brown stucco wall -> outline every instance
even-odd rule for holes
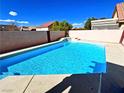
[[[0,53],[4,53],[9,52],[16,50],[25,48],[41,44],[46,43],[48,43],[48,32],[46,31],[0,31]],[[50,41],[54,41],[59,39],[63,37],[65,37],[65,32],[63,31],[51,31],[49,32],[50,36]]]
[[[49,42],[48,41],[47,36],[47,32],[41,31],[43,32],[39,32],[33,31],[35,32],[31,31],[33,32],[29,31],[31,32],[27,31],[0,31],[0,53],[3,53],[15,50],[24,48],[40,44],[45,43]]]
[[[50,41],[54,41],[59,39],[63,37],[65,37],[65,31],[50,31]]]

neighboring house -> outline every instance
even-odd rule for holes
[[[23,27],[20,27],[20,31],[30,31],[29,27],[25,26],[21,26]]]
[[[22,26],[21,28],[20,26],[20,31],[36,31],[36,27],[29,26],[31,27],[26,26]]]
[[[124,29],[124,2],[120,3],[118,3],[115,8],[114,12],[111,19],[104,19],[91,21],[91,29],[95,30],[99,30],[102,29],[100,30],[105,29]]]
[[[15,25],[0,25],[0,31],[19,31],[19,28]]]
[[[50,31],[50,28],[54,22],[48,22],[44,24],[43,24],[40,26],[36,27],[36,31]]]
[[[117,4],[112,17],[114,18],[118,18],[118,21],[120,29],[124,29],[124,2],[122,3]]]
[[[118,19],[117,18],[113,18],[111,19],[103,19],[91,21],[91,29],[95,30],[99,29],[103,30],[104,29],[119,29],[119,24],[117,23]]]

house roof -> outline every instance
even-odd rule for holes
[[[117,14],[119,22],[124,22],[124,2],[120,3],[117,4],[113,15],[115,14],[116,11],[117,13]]]
[[[45,27],[48,27],[54,23],[55,22],[48,22],[43,24],[39,27],[47,28]]]

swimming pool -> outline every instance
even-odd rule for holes
[[[50,74],[77,74],[96,73],[105,73],[106,71],[106,63],[105,48],[104,46],[97,44],[83,42],[73,41],[69,41],[66,40],[59,42],[39,48],[35,49],[25,52],[14,55],[1,58],[0,67],[0,78],[2,78],[11,75],[38,75],[43,74],[41,75]]]

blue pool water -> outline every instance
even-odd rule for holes
[[[5,76],[12,75],[32,75],[49,74],[78,74],[83,73],[81,74],[92,73],[105,73],[106,71],[106,65],[105,50],[104,46],[100,45],[92,44],[88,43],[84,43],[69,41],[62,41],[64,42],[57,43],[52,45],[26,52],[12,56],[6,57],[1,59],[0,66],[0,78],[7,77]]]

